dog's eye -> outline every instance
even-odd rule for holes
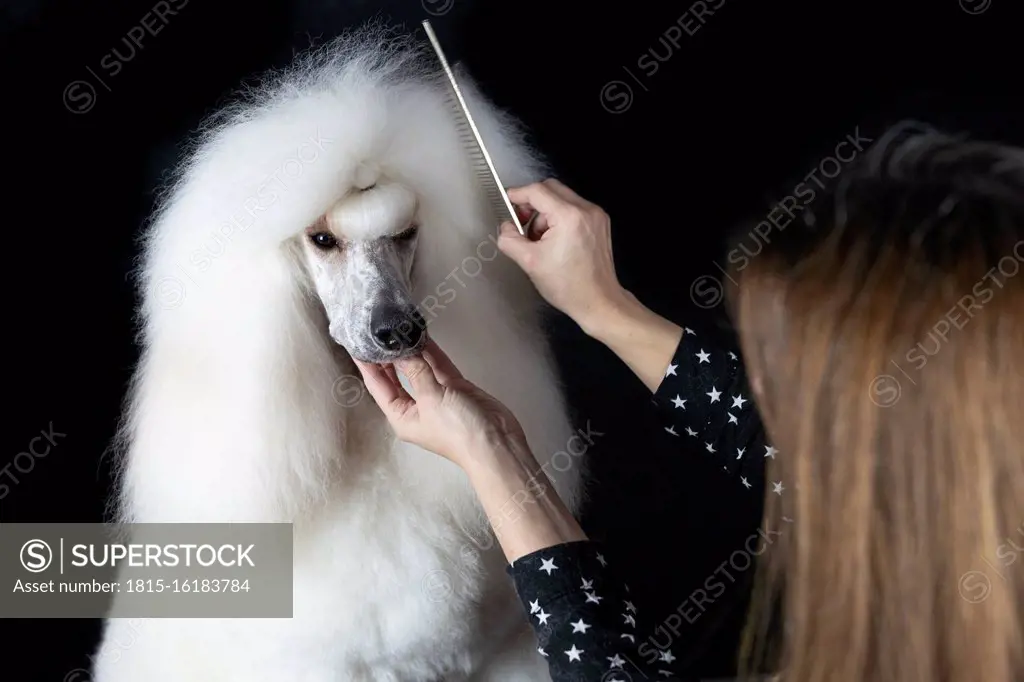
[[[417,225],[413,225],[401,233],[394,235],[393,239],[396,241],[410,241],[414,237],[415,237],[419,229]]]
[[[330,232],[318,232],[310,236],[311,242],[317,247],[323,250],[327,250],[332,249],[337,246],[337,240]]]

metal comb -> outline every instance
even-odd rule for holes
[[[455,115],[458,132],[472,164],[476,176],[486,195],[489,204],[498,222],[509,220],[515,225],[521,235],[528,236],[530,228],[538,213],[534,212],[525,224],[520,220],[500,178],[473,118],[459,85],[428,19],[421,23],[445,73],[451,89],[449,100]]]

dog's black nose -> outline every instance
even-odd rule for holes
[[[376,342],[382,349],[393,352],[405,350],[416,346],[422,338],[426,325],[425,320],[416,308],[411,307],[405,308],[388,306],[376,309],[371,316],[371,332]]]

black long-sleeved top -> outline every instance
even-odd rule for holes
[[[659,648],[647,637],[658,623],[649,622],[630,599],[627,567],[612,564],[599,542],[587,541],[558,545],[519,558],[508,569],[538,640],[538,652],[547,659],[553,682],[637,682],[641,680],[681,681],[686,678],[672,664],[681,657],[686,642],[671,643],[667,648]],[[753,495],[762,491],[765,458],[775,456],[775,449],[766,444],[763,428],[753,404],[737,348],[710,332],[686,326],[679,345],[653,400],[663,418],[668,439],[677,439],[680,452],[698,448],[703,455],[719,459],[723,468]]]

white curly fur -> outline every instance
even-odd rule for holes
[[[327,318],[297,243],[315,220],[377,172],[413,191],[420,207],[412,295],[420,303],[433,296],[428,330],[468,377],[509,405],[521,421],[540,462],[547,465],[572,435],[550,354],[539,328],[537,297],[529,282],[493,247],[494,226],[459,140],[432,57],[409,40],[374,27],[338,39],[270,79],[209,121],[146,232],[140,277],[143,354],[131,389],[121,437],[120,520],[135,522],[292,522],[295,533],[293,619],[152,619],[141,628],[125,619],[109,619],[93,670],[98,682],[245,680],[423,682],[472,680],[514,682],[549,679],[504,570],[504,561],[462,471],[441,458],[396,441],[368,395],[352,405],[357,375],[348,353],[329,338]],[[513,123],[468,86],[471,105],[502,177],[513,186],[540,179],[546,170]],[[567,472],[545,465],[561,497],[575,508],[580,480],[580,459]],[[423,583],[442,570],[453,592],[441,601]]]

